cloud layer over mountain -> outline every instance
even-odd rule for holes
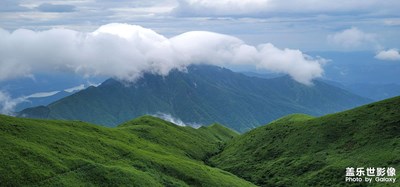
[[[288,49],[280,49],[269,43],[252,46],[235,37],[212,32],[198,31],[187,32],[168,39],[152,30],[135,25],[113,23],[102,26],[93,32],[82,32],[66,29],[54,29],[38,32],[24,29],[20,29],[10,32],[0,29],[0,80],[32,75],[39,72],[56,71],[72,71],[86,76],[101,75],[110,76],[129,81],[133,81],[146,72],[163,75],[167,75],[171,69],[177,69],[184,70],[186,66],[193,64],[208,64],[224,66],[235,65],[250,65],[262,69],[288,74],[297,81],[306,84],[311,84],[312,79],[322,76],[323,70],[321,66],[325,61],[324,59],[311,57],[298,50]]]

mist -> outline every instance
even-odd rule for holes
[[[158,112],[155,114],[150,115],[164,120],[176,124],[174,125],[183,126],[189,126],[195,128],[199,128],[203,125],[201,125],[197,123],[186,123],[181,120],[178,118],[172,116],[172,115],[160,112]]]
[[[12,98],[8,93],[4,91],[0,91],[0,114],[10,115],[14,115],[15,109],[15,107],[19,104],[23,102],[27,102],[26,97],[24,97]]]

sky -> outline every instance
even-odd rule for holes
[[[1,0],[0,5],[0,27],[9,31],[23,28],[38,31],[53,28],[64,28],[88,32],[94,31],[102,25],[113,23],[126,23],[151,29],[164,36],[171,37],[190,31],[210,31],[235,36],[250,44],[271,43],[280,48],[286,48],[299,49],[303,51],[336,50],[348,51],[355,50],[381,50],[398,49],[400,41],[400,1],[396,0],[325,0],[321,1],[309,0],[175,0],[38,0]]]

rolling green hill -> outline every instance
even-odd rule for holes
[[[253,186],[252,184],[225,171],[205,165],[203,161],[212,155],[220,152],[226,141],[238,135],[236,133],[218,125],[197,129],[189,127],[181,127],[153,117],[145,116],[125,123],[115,128],[108,128],[77,121],[37,120],[17,118],[0,115],[0,186],[22,186],[26,185],[33,186]]]
[[[233,173],[260,186],[331,186],[360,185],[345,182],[345,175],[346,167],[393,167],[400,170],[400,97],[397,97],[350,110],[317,118],[298,114],[287,116],[269,124],[250,131],[232,140],[221,153],[211,158],[210,162],[215,166]],[[373,185],[385,185],[381,183],[373,183]],[[398,180],[394,186],[398,185]]]
[[[6,186],[155,186],[251,186],[255,184],[261,186],[362,186],[367,183],[345,183],[345,172],[347,167],[400,167],[400,96],[350,110],[317,118],[302,114],[293,114],[279,119],[241,135],[220,125],[215,124],[197,129],[190,127],[184,127],[150,116],[144,116],[124,123],[114,128],[102,127],[78,121],[44,120],[19,118],[0,115],[0,184]],[[371,185],[385,185],[375,182]]]
[[[347,109],[370,102],[369,100],[317,80],[314,86],[305,86],[293,80],[287,76],[270,79],[266,79],[246,76],[242,74],[233,72],[227,69],[213,66],[189,66],[187,72],[173,71],[166,77],[150,74],[146,74],[134,84],[121,82],[113,79],[109,79],[97,87],[92,87],[57,101],[47,106],[26,109],[18,114],[23,117],[61,119],[80,120],[108,126],[114,126],[139,116],[160,113],[170,114],[186,123],[209,124],[216,122],[227,126],[240,132],[244,132],[265,123],[292,113],[303,113],[318,116]]]

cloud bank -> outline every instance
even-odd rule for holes
[[[380,51],[375,57],[376,59],[383,60],[396,61],[400,60],[400,52],[396,49],[391,49],[384,51]]]
[[[367,43],[371,43],[375,42],[375,36],[374,34],[366,33],[362,31],[356,27],[352,27],[350,28],[336,33],[332,35],[328,35],[328,41],[332,43],[333,44],[346,48],[355,48]]]
[[[67,92],[71,93],[85,89],[85,85],[84,84],[80,84],[80,85],[73,87],[65,89],[64,91]],[[90,84],[88,85],[92,85],[94,84]]]
[[[280,49],[269,43],[252,46],[235,37],[212,32],[200,31],[187,32],[168,39],[152,30],[135,25],[113,23],[102,26],[93,32],[82,32],[66,29],[54,29],[36,32],[31,30],[21,29],[9,32],[0,28],[0,80],[32,75],[39,72],[60,71],[72,71],[85,76],[94,76],[98,75],[109,76],[128,81],[134,81],[146,72],[162,75],[167,75],[171,69],[183,70],[188,66],[194,64],[206,64],[223,66],[236,65],[251,65],[255,67],[289,75],[296,81],[308,85],[312,84],[312,79],[323,76],[322,64],[326,61],[321,58],[313,58],[298,50],[290,49]]]

